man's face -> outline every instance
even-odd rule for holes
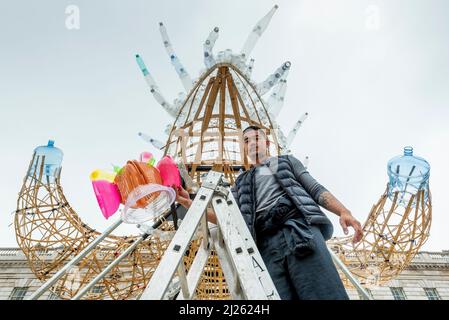
[[[248,130],[243,134],[244,148],[245,154],[247,154],[252,162],[257,163],[261,159],[265,157],[267,149],[269,146],[269,142],[266,138],[265,134],[259,130]]]

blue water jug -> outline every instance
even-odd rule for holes
[[[48,176],[52,182],[58,173],[62,163],[63,156],[63,152],[58,148],[54,146],[54,140],[49,140],[47,146],[40,146],[34,149],[35,157],[29,173],[30,176],[34,176],[34,173],[37,179],[39,178],[42,163],[42,159],[44,162],[42,176],[43,178]]]
[[[396,192],[398,192],[397,203],[404,207],[408,206],[411,197],[414,196],[414,200],[411,204],[412,208],[416,206],[417,194],[419,190],[424,190],[424,199],[420,199],[420,201],[427,201],[428,193],[430,170],[430,165],[425,159],[413,155],[413,148],[409,146],[404,148],[404,154],[393,158],[388,162],[387,169],[389,178],[388,193],[389,198],[393,201]]]

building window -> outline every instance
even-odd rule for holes
[[[28,287],[15,287],[11,293],[9,297],[9,300],[23,300],[28,290]]]
[[[428,297],[428,300],[441,300],[441,298],[436,288],[423,288],[427,297]]]
[[[395,301],[396,300],[406,300],[407,298],[404,291],[402,287],[390,287],[390,289],[393,295]]]

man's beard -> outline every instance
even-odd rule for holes
[[[253,155],[249,157],[253,163],[257,163],[261,161],[265,155],[264,154],[264,153],[256,151]]]

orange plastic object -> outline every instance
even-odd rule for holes
[[[129,161],[115,177],[114,182],[117,185],[121,195],[121,203],[125,204],[129,193],[133,191],[137,186],[144,185],[151,183],[156,184],[162,184],[162,179],[157,168],[149,166],[142,162],[134,160]],[[160,192],[155,192],[150,195],[138,200],[136,205],[131,208],[144,208],[151,202],[159,196]]]

